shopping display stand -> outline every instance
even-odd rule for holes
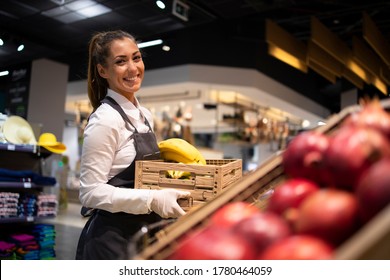
[[[191,231],[205,227],[213,213],[229,202],[240,201],[244,201],[256,204],[266,205],[266,201],[262,200],[267,192],[272,189],[279,183],[286,178],[282,166],[282,155],[283,151],[277,153],[267,160],[255,170],[247,174],[240,180],[236,182],[228,189],[212,200],[204,204],[203,206],[188,213],[163,229],[157,234],[158,240],[145,248],[134,258],[137,259],[167,259],[171,255],[182,238]],[[390,216],[390,204],[344,243],[336,249],[335,256],[336,259],[352,260],[367,259],[390,259]],[[318,130],[326,134],[331,134],[348,115],[361,109],[361,106],[356,105],[347,108],[329,118],[326,125],[318,128]],[[390,100],[382,102],[383,108],[390,109]]]
[[[47,219],[56,217],[57,205],[57,200],[51,202],[56,206],[47,207],[53,211],[45,210],[39,211],[38,201],[39,195],[43,193],[45,187],[54,187],[54,184],[44,184],[46,185],[37,184],[32,181],[0,181],[0,192],[5,196],[9,194],[36,196],[37,201],[32,205],[25,206],[18,198],[18,214],[12,213],[10,215],[4,214],[0,217],[0,222],[2,229],[1,238],[7,239],[7,235],[12,236],[15,234],[19,234],[28,228],[32,228],[37,224],[37,228],[47,230],[43,222]],[[39,175],[42,175],[42,166],[45,159],[52,153],[36,145],[0,143],[0,166],[3,170],[18,171],[30,171]],[[50,253],[44,252],[44,258],[54,258],[54,241],[55,235],[53,227],[50,225],[51,242],[50,245]],[[31,209],[25,213],[20,213],[20,209],[25,207]],[[25,255],[27,256],[29,252],[25,251]],[[39,256],[34,255],[34,259]],[[49,241],[45,240],[46,244]],[[42,202],[44,205],[46,202]],[[45,214],[47,212],[50,214]]]

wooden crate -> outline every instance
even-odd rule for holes
[[[147,247],[134,258],[137,259],[167,259],[175,249],[180,239],[187,233],[206,226],[211,215],[217,210],[228,203],[236,201],[245,201],[258,204],[266,204],[267,192],[272,189],[282,181],[286,179],[281,165],[282,161],[282,151],[271,157],[255,170],[247,174],[215,199],[203,205],[202,207],[190,212],[172,224],[162,229],[157,235],[157,241]],[[390,259],[390,205],[389,205],[349,239],[337,248],[335,258],[343,260],[376,259]],[[321,131],[328,134],[335,130],[344,119],[351,113],[361,109],[361,106],[352,106],[345,109],[338,114],[331,116],[324,127],[317,128]],[[388,109],[390,108],[390,100],[383,102],[383,106]]]
[[[155,189],[174,188],[183,190],[187,190],[191,192],[191,199],[186,201],[182,202],[183,209],[188,210],[195,206],[211,200],[221,193],[235,182],[242,178],[242,159],[206,159],[207,165],[186,164],[165,162],[161,160],[141,161],[137,161],[136,166],[136,173],[135,188],[142,189]],[[165,177],[168,170],[183,171],[190,172],[190,179],[174,179]]]

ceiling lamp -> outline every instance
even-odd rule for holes
[[[381,62],[380,60],[373,51],[366,46],[363,41],[356,37],[353,37],[352,44],[352,52],[354,57],[359,64],[373,75],[375,76],[379,76],[380,74],[380,68]]]
[[[367,13],[363,12],[363,37],[367,42],[375,51],[389,67],[390,64],[390,48],[389,44],[378,29],[375,24],[367,14]]]
[[[360,89],[361,91],[364,87],[364,83],[362,79],[352,71],[349,68],[345,67],[343,69],[342,76],[346,79],[351,83],[356,86],[356,88]]]
[[[0,76],[5,76],[9,75],[9,71],[7,70],[3,70],[5,71],[0,71]]]
[[[378,77],[377,78],[376,76],[372,78],[372,84],[380,91],[385,95],[389,94],[388,93],[387,90],[387,86],[383,80]]]
[[[166,7],[164,2],[159,0],[157,2],[156,0],[156,5],[161,9],[165,9],[165,7]]]
[[[380,70],[380,76],[389,86],[390,82],[390,68],[385,66],[382,66]]]
[[[159,45],[163,43],[163,40],[161,39],[157,39],[155,40],[148,41],[144,42],[141,42],[137,44],[138,46],[138,48],[142,48],[154,46]]]
[[[17,51],[19,52],[23,51],[25,47],[24,44],[18,44]]]
[[[341,77],[343,68],[343,64],[321,48],[313,42],[309,40],[308,44],[307,61],[308,66],[322,76],[331,82],[335,83],[337,77]]]
[[[322,24],[319,20],[314,17],[311,17],[311,31],[312,35],[311,40],[325,51],[334,58],[344,65],[344,68],[348,68],[342,70],[342,76],[348,80],[353,84],[361,89],[363,84],[362,80],[367,83],[371,83],[372,79],[370,74],[358,64],[353,56],[351,51],[346,44]]]
[[[293,36],[280,27],[275,23],[270,20],[266,20],[266,40],[268,44],[268,51],[269,55],[273,56],[278,59],[303,72],[307,73],[306,56],[306,45],[293,37]]]
[[[311,40],[328,53],[340,62],[345,64],[348,56],[349,56],[350,51],[347,45],[328,29],[315,17],[311,17]]]
[[[354,58],[359,65],[363,68],[369,72],[370,78],[370,83],[372,84],[383,93],[387,96],[387,90],[385,82],[380,78],[381,70],[380,72],[381,66],[381,61],[377,55],[370,49],[365,45],[363,41],[362,41],[356,37],[353,37],[353,54]]]

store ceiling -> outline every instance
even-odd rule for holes
[[[349,46],[353,36],[362,37],[362,11],[366,12],[372,19],[387,41],[390,42],[390,1],[365,1],[309,0],[305,1],[289,0],[181,0],[189,6],[188,22],[172,14],[172,0],[165,0],[166,7],[163,11],[157,7],[155,0],[95,0],[96,4],[100,4],[111,10],[101,15],[87,19],[82,19],[81,13],[76,15],[66,14],[64,8],[92,2],[83,0],[2,0],[0,7],[0,34],[4,41],[4,45],[0,47],[0,70],[41,58],[48,58],[70,65],[69,81],[86,79],[87,44],[91,34],[98,30],[123,29],[133,33],[141,42],[160,38],[172,48],[170,52],[163,52],[160,46],[145,48],[145,62],[148,69],[158,68],[189,63],[250,68],[254,68],[281,82],[335,112],[340,111],[340,94],[353,86],[347,81],[339,78],[334,85],[312,71],[302,73],[268,55],[265,37],[265,20],[270,19],[278,24],[296,38],[304,42],[311,37],[310,20],[313,15]],[[361,93],[377,94],[377,90],[367,85]],[[19,42],[25,43],[25,49],[21,52],[15,52],[16,46]],[[59,20],[48,16],[60,16]],[[78,12],[82,12],[82,7],[78,7]]]

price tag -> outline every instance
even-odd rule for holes
[[[27,222],[33,222],[34,221],[34,217],[30,216],[29,215],[26,219]]]
[[[32,186],[31,182],[24,182],[24,188],[31,188]]]

